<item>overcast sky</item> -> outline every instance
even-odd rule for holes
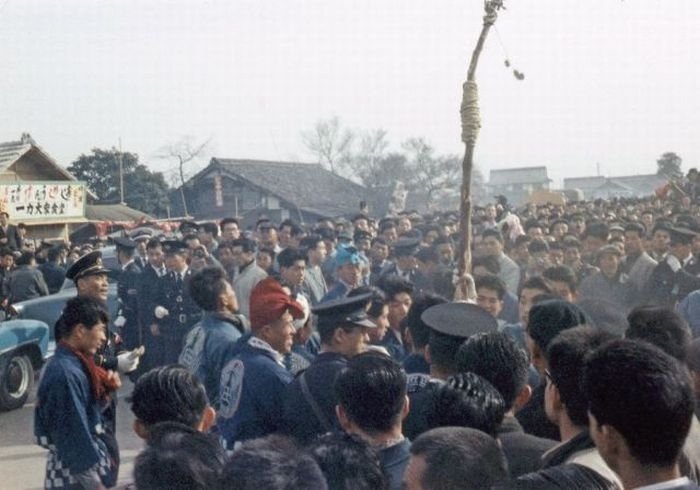
[[[482,0],[253,0],[171,1],[141,0],[0,0],[0,141],[15,140],[26,131],[63,166],[94,147],[110,148],[121,138],[124,151],[138,152],[143,162],[162,170],[166,164],[154,157],[160,148],[188,135],[198,142],[212,137],[212,157],[313,161],[301,142],[300,132],[313,126],[316,120],[337,115],[346,126],[357,129],[385,128],[395,150],[406,137],[423,136],[441,153],[462,154],[458,110],[467,64],[481,26]],[[546,164],[556,184],[564,176],[595,175],[597,162],[603,174],[618,175],[655,172],[655,161],[665,150],[678,152],[687,168],[700,165],[700,83],[700,0],[508,0],[488,41],[478,69],[483,124],[475,156],[481,170]],[[506,51],[513,66],[525,73],[527,79],[518,82],[504,66]]]

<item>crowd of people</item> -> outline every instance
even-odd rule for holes
[[[116,485],[119,461],[113,422],[121,373],[136,382],[128,402],[136,419],[134,431],[147,442],[135,462],[132,486],[139,489],[296,488],[365,489],[550,488],[611,489],[615,488],[694,489],[700,481],[700,337],[700,207],[691,199],[650,198],[509,207],[505,200],[473,209],[472,275],[455,279],[459,219],[453,212],[422,215],[413,211],[377,220],[365,214],[304,225],[287,219],[277,224],[263,217],[247,230],[233,217],[216,222],[182,222],[177,236],[161,237],[146,228],[114,240],[120,271],[117,280],[119,311],[110,319],[106,307],[110,272],[102,263],[100,250],[59,248],[57,268],[67,256],[66,278],[75,281],[78,297],[68,302],[56,326],[57,352],[43,372],[34,422],[38,442],[49,449],[46,488],[108,488]]]

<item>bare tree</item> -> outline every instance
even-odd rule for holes
[[[434,148],[422,138],[410,138],[404,142],[402,146],[409,156],[409,165],[413,187],[425,192],[428,206],[432,206],[435,200],[442,191],[456,188],[460,169],[458,157],[454,156],[435,156]]]
[[[201,159],[204,155],[206,148],[210,145],[212,138],[208,138],[206,141],[199,143],[194,143],[193,138],[189,137],[184,137],[175,143],[164,147],[155,155],[159,158],[177,161],[178,165],[177,174],[184,215],[189,215],[184,189],[185,183],[185,165],[191,161]]]
[[[338,174],[340,166],[344,165],[349,159],[355,137],[354,133],[350,130],[341,128],[339,117],[335,116],[327,120],[319,120],[311,131],[305,131],[301,133],[302,139],[304,144],[310,153],[314,154],[317,158],[319,163],[328,167],[331,172]]]

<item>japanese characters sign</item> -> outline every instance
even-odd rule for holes
[[[85,217],[85,202],[86,192],[84,183],[74,182],[23,182],[15,184],[0,184],[0,209],[7,212],[13,221],[49,220],[54,219],[59,222],[64,219],[81,218]]]

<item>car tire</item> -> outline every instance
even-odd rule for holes
[[[0,410],[12,410],[22,407],[26,401],[33,388],[35,374],[31,359],[27,355],[20,352],[15,352],[5,355],[0,361]]]

